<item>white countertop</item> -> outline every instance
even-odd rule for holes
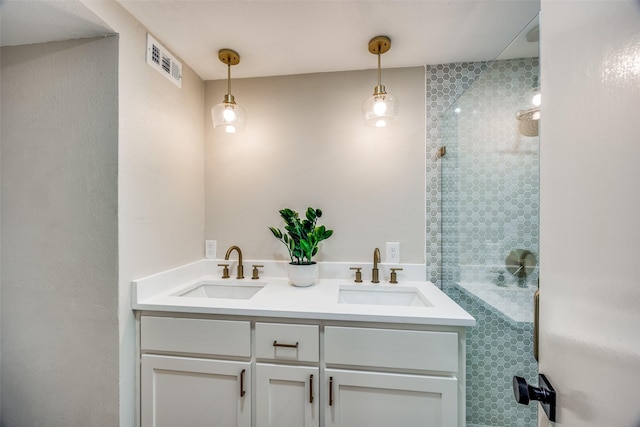
[[[430,282],[398,279],[399,284],[372,284],[366,281],[361,284],[355,284],[353,279],[323,278],[321,267],[321,278],[317,284],[304,288],[291,286],[285,277],[262,277],[258,280],[244,279],[221,279],[217,271],[217,261],[205,260],[141,279],[133,282],[132,306],[134,310],[227,315],[349,321],[458,326],[475,326],[475,319]],[[355,285],[363,289],[378,288],[413,288],[433,306],[427,307],[381,305],[347,304],[338,302],[339,288],[344,285]],[[204,282],[243,285],[267,284],[250,299],[188,297],[179,295]],[[275,273],[280,266],[266,265],[266,261],[254,261],[265,264],[265,273]],[[324,271],[329,272],[340,269],[335,266],[325,266]],[[245,261],[245,271],[250,271],[251,261]]]

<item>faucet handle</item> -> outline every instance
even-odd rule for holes
[[[393,284],[397,284],[397,275],[396,271],[400,271],[404,269],[402,268],[391,268],[391,274],[390,283]]]
[[[362,281],[362,275],[361,271],[362,267],[351,267],[350,270],[356,270],[355,278],[354,282],[357,283],[361,283]]]
[[[258,268],[262,268],[265,266],[263,265],[252,265],[253,269],[252,274],[252,279],[255,280],[259,279],[259,273]]]
[[[225,279],[230,278],[229,271],[229,264],[219,264],[217,265],[223,267],[223,273],[222,278]]]

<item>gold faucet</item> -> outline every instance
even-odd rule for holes
[[[374,249],[373,260],[372,279],[372,283],[379,283],[379,274],[378,263],[381,262],[380,257],[380,251],[377,247]]]
[[[244,278],[243,271],[242,256],[242,252],[241,250],[238,246],[234,245],[227,250],[225,257],[225,260],[229,260],[229,257],[232,251],[235,250],[238,252],[238,256],[237,279],[242,279]]]

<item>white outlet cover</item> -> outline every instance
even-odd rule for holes
[[[386,263],[396,264],[400,263],[400,242],[386,242]]]
[[[206,240],[205,243],[205,258],[208,259],[216,259],[217,257],[217,241],[215,240]]]

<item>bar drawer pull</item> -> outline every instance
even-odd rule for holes
[[[240,374],[240,397],[244,397],[246,393],[244,389],[244,378],[246,370],[244,369],[243,369]]]
[[[333,377],[330,377],[329,380],[329,406],[332,406],[333,404]]]
[[[313,403],[314,398],[313,393],[313,376],[311,373],[309,380],[310,394],[309,403]]]
[[[294,344],[286,344],[278,343],[277,340],[274,340],[273,345],[273,347],[277,347],[292,348],[298,348],[299,342],[297,342]]]

